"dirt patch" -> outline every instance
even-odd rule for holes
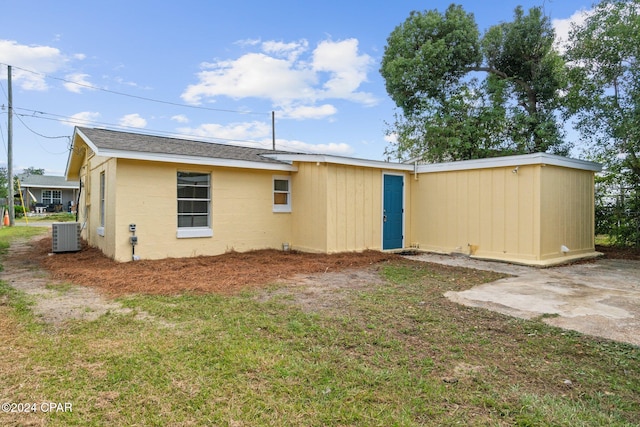
[[[263,292],[258,295],[258,300],[263,301],[276,298],[284,298],[298,306],[306,312],[327,311],[336,311],[343,307],[354,292],[383,284],[385,280],[380,276],[380,263],[355,269],[351,268],[336,272],[323,272],[312,274],[297,274],[283,282],[285,286]]]
[[[13,242],[8,255],[3,258],[3,270],[0,274],[0,280],[4,280],[14,288],[25,293],[34,300],[33,312],[44,321],[56,325],[60,325],[70,319],[93,320],[108,312],[127,313],[131,311],[123,308],[118,304],[106,298],[99,292],[89,287],[75,286],[61,280],[52,279],[51,275],[41,269],[40,261],[42,257],[39,253],[38,248],[43,239],[40,235],[31,241],[19,240]]]
[[[613,246],[604,246],[596,245],[595,250],[604,254],[604,257],[608,259],[617,259],[636,260],[640,260],[640,248],[619,247]]]

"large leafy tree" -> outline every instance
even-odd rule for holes
[[[540,8],[532,8],[526,15],[521,7],[515,8],[514,21],[493,26],[481,37],[473,15],[464,11],[460,5],[450,5],[444,13],[438,11],[412,12],[405,22],[394,29],[387,41],[380,72],[385,79],[387,91],[401,111],[390,131],[397,135],[397,142],[388,149],[388,154],[398,158],[419,157],[431,161],[469,159],[507,154],[546,151],[566,153],[567,147],[563,145],[561,128],[555,113],[559,106],[559,92],[565,85],[564,62],[553,46],[555,35],[550,22]]]
[[[611,226],[608,231],[616,236],[618,243],[640,245],[640,65],[638,61],[640,54],[640,0],[602,0],[582,24],[574,27],[570,35],[567,57],[570,67],[570,89],[567,96],[568,114],[574,118],[576,126],[592,157],[605,165],[608,175],[600,180],[607,191],[600,209],[616,217],[606,219]]]
[[[7,167],[2,166],[4,167],[0,167],[0,198],[7,198],[10,193],[8,183],[8,171]],[[29,167],[23,170],[23,175],[44,175],[45,170],[42,168]],[[18,176],[14,176],[13,190],[15,194],[15,192],[18,187],[17,184]]]
[[[3,166],[4,167],[0,167],[0,198],[7,198],[9,193],[7,184],[8,182],[8,170],[7,168]]]
[[[43,168],[36,168],[31,166],[23,170],[22,174],[25,175],[44,175],[45,171]]]

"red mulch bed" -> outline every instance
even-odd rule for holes
[[[210,293],[231,294],[247,288],[283,281],[297,274],[309,274],[321,272],[333,272],[349,268],[358,268],[398,258],[400,256],[376,251],[353,252],[328,255],[303,253],[294,251],[286,252],[275,250],[261,250],[242,253],[232,252],[217,256],[204,256],[188,258],[172,258],[160,260],[144,260],[133,262],[120,263],[106,257],[98,249],[89,247],[84,243],[81,252],[50,254],[51,250],[51,236],[38,241],[36,248],[38,260],[43,267],[49,271],[55,279],[81,285],[96,287],[113,297],[134,293],[157,294],[177,294],[187,292],[199,294]]]

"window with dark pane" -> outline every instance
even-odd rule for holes
[[[177,172],[177,197],[178,203],[177,210],[178,228],[199,227],[210,227],[210,174],[183,172]]]
[[[273,176],[273,212],[291,212],[291,190],[290,186],[291,184],[290,177],[286,176]]]

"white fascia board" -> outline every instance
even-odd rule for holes
[[[179,155],[160,153],[147,153],[117,150],[97,149],[95,152],[97,156],[137,160],[152,161],[170,163],[190,164],[199,165],[225,167],[253,169],[284,171],[297,171],[297,167],[286,164],[275,164],[242,160]]]
[[[75,184],[61,185],[44,185],[26,184],[22,184],[21,182],[21,187],[25,189],[29,188],[33,188],[54,189],[74,189],[78,187],[78,182],[75,182]]]
[[[67,163],[65,169],[65,175],[64,173],[65,178],[68,178],[71,171],[69,169],[71,164],[71,160],[74,154],[75,146],[76,135],[79,135],[81,138],[90,148],[95,149],[95,145],[90,141],[88,137],[81,132],[76,126],[74,129],[74,133],[72,137],[71,146],[67,160]]]
[[[273,154],[263,154],[264,157],[268,157],[276,160],[292,162],[327,163],[375,168],[408,171],[413,171],[414,166],[405,164],[355,158],[336,156],[317,154],[290,154],[277,153]]]
[[[448,171],[454,171],[491,168],[510,167],[541,164],[542,165],[550,165],[598,172],[602,170],[602,166],[598,163],[544,153],[536,153],[532,154],[510,156],[482,159],[420,165],[417,166],[417,173],[428,173]]]

